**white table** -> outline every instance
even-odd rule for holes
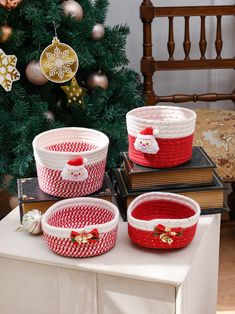
[[[0,222],[0,314],[137,314],[216,314],[216,307],[220,219],[220,215],[204,216],[200,217],[196,235],[192,243],[187,248],[173,251],[158,251],[139,248],[130,242],[127,232],[127,224],[120,221],[117,245],[106,254],[92,258],[80,259],[67,258],[55,255],[46,247],[42,236],[32,236],[24,232],[14,232],[19,223],[18,209],[14,209],[5,219]]]

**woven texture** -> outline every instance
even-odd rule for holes
[[[92,129],[84,128],[60,128],[44,132],[36,136],[33,141],[34,156],[35,158],[39,184],[41,190],[48,194],[59,197],[69,198],[83,196],[95,193],[102,187],[104,177],[109,140],[107,136],[101,132]]]
[[[45,148],[46,149],[50,151],[67,152],[78,152],[89,151],[93,150],[97,148],[95,145],[82,142],[65,142],[63,143],[62,143],[51,145]]]
[[[192,240],[195,234],[197,222],[190,226],[184,226],[183,219],[188,219],[195,215],[195,210],[187,204],[180,203],[176,201],[163,199],[158,199],[154,200],[144,201],[140,203],[132,210],[131,215],[133,218],[137,219],[141,227],[141,221],[154,221],[155,226],[151,231],[131,224],[129,218],[128,229],[129,235],[133,242],[141,246],[149,248],[170,249],[186,247]],[[182,225],[177,226],[177,228],[171,227],[169,226],[173,220],[178,221],[182,220]],[[166,226],[163,226],[165,222]]]
[[[40,189],[46,193],[54,196],[68,198],[87,195],[92,194],[99,190],[102,187],[106,163],[106,159],[98,163],[86,166],[88,173],[88,179],[83,182],[78,182],[63,180],[61,175],[62,171],[54,170],[44,167],[37,163],[36,164],[37,171]]]
[[[185,108],[170,106],[161,106],[150,106],[140,107],[132,110],[128,112],[126,116],[127,122],[127,126],[128,134],[136,137],[144,128],[150,127],[158,130],[158,138],[179,138],[186,137],[194,133],[195,128],[196,116],[195,112],[191,110]]]
[[[192,156],[192,146],[196,120],[196,114],[191,110],[179,107],[169,106],[148,106],[146,107],[140,107],[128,112],[126,116],[129,141],[129,158],[134,162],[141,165],[154,168],[166,168],[178,166],[190,160]]]
[[[87,227],[91,225],[97,225],[106,223],[112,221],[114,218],[114,213],[105,208],[87,204],[89,205],[73,206],[69,206],[54,212],[48,217],[47,221],[48,225],[53,226],[61,230],[65,228],[69,228],[73,229],[83,228]],[[83,243],[74,243],[71,238],[67,238],[50,235],[44,231],[44,237],[47,244],[50,249],[54,252],[60,255],[70,257],[88,257],[98,255],[106,252],[112,248],[115,244],[117,235],[117,224],[113,229],[107,232],[100,232],[98,241]]]
[[[136,137],[128,135],[129,143],[129,158],[134,162],[140,165],[148,167],[157,168],[168,168],[178,166],[188,161],[192,158],[192,150],[193,134],[187,137],[174,139],[172,138],[168,139],[158,138],[157,141],[159,148],[158,154],[153,155],[144,153],[135,149],[134,144]]]

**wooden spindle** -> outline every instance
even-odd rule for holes
[[[154,16],[154,8],[151,0],[143,0],[143,1],[140,7],[140,14],[143,25],[143,56],[141,60],[141,71],[144,77],[144,95],[146,98],[146,105],[155,105],[155,94],[153,88],[153,78],[154,68],[153,64],[154,60],[152,53],[152,23]]]
[[[190,16],[185,16],[185,30],[184,43],[183,43],[185,55],[185,60],[189,60],[190,59],[189,56],[190,51],[191,47],[190,37],[189,22]]]
[[[174,36],[174,32],[173,17],[169,17],[169,32],[168,43],[167,43],[169,55],[169,60],[172,60],[173,62],[174,58],[173,58],[175,47]]]
[[[217,54],[216,59],[221,59],[221,53],[223,45],[222,37],[222,33],[221,22],[222,16],[220,15],[218,16],[217,17],[217,24],[216,39],[215,44],[216,52]]]
[[[235,93],[229,94],[222,94],[210,93],[208,94],[195,94],[191,95],[187,94],[177,94],[165,96],[161,96],[157,95],[156,98],[156,102],[171,102],[175,103],[194,102],[202,101],[207,102],[213,102],[225,100],[235,100]]]
[[[142,3],[143,6],[149,5],[153,5],[152,4],[151,0],[143,0]]]
[[[205,16],[201,16],[201,27],[200,40],[199,44],[201,55],[201,60],[207,59],[205,58],[205,54],[207,46],[206,36],[205,23],[205,18],[206,18]]]

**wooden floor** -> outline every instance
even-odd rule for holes
[[[235,226],[231,228],[221,228],[220,254],[219,277],[218,297],[217,310],[217,314],[235,314]]]

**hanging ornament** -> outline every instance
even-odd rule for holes
[[[55,118],[53,112],[51,111],[45,111],[47,112],[43,112],[45,113],[43,114],[46,119],[50,122],[54,122]]]
[[[27,65],[26,70],[26,77],[27,77],[29,81],[35,85],[43,85],[47,83],[48,81],[47,79],[42,73],[39,62],[35,60],[33,60]]]
[[[83,10],[79,3],[73,0],[67,0],[62,3],[62,7],[65,15],[68,16],[74,17],[77,21],[81,21],[83,17]]]
[[[22,1],[23,0],[0,0],[0,6],[1,6],[9,10],[12,10],[16,8]]]
[[[24,215],[22,219],[22,229],[34,235],[40,234],[42,231],[41,222],[42,214],[39,210],[35,209],[34,209],[30,211],[29,211],[25,214]]]
[[[92,32],[92,37],[93,39],[98,41],[98,40],[102,39],[105,33],[105,29],[103,25],[99,23],[95,24],[97,25],[94,25]]]
[[[61,86],[61,88],[67,95],[68,106],[71,106],[73,102],[74,103],[78,103],[80,107],[84,108],[84,103],[83,98],[87,90],[81,87],[80,87],[76,80],[75,76],[71,81],[70,85],[65,86]]]
[[[90,75],[87,80],[87,84],[90,89],[92,89],[98,87],[105,89],[107,89],[109,85],[108,79],[106,75],[101,73],[100,70],[99,72],[95,72]]]
[[[69,46],[63,43],[61,43],[57,37],[54,37],[52,44],[45,48],[41,55],[40,60],[40,64],[41,70],[44,76],[50,81],[57,83],[64,83],[72,79],[75,75],[77,71],[79,63],[77,55],[75,51]]]
[[[16,68],[17,59],[15,55],[6,55],[2,49],[0,49],[0,84],[6,91],[10,91],[12,88],[12,83],[20,79],[20,74]]]
[[[5,24],[6,25],[1,26],[1,32],[0,39],[0,43],[4,43],[5,42],[9,39],[12,34],[12,29],[9,25]]]

